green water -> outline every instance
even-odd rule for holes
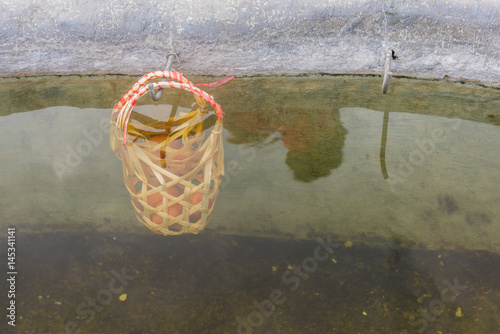
[[[122,178],[121,162],[111,152],[106,124],[112,107],[138,78],[122,76],[4,78],[0,83],[0,92],[8,98],[1,108],[0,136],[2,140],[0,224],[5,236],[9,226],[17,229],[17,316],[15,329],[3,322],[0,333],[23,333],[87,333],[500,333],[498,269],[500,262],[500,149],[500,95],[497,89],[468,84],[394,78],[387,96],[380,94],[380,77],[324,76],[312,75],[295,77],[241,77],[214,89],[206,89],[224,109],[224,139],[226,174],[208,229],[198,235],[167,237],[154,235],[136,220]],[[154,107],[148,97],[141,100],[142,108],[159,108],[165,103],[190,109],[192,97],[169,91]],[[0,256],[6,260],[6,237],[1,239]],[[211,78],[193,77],[194,82],[209,82]],[[126,293],[125,302],[117,298]]]

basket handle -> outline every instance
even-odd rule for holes
[[[213,107],[219,120],[223,120],[223,113],[220,105],[216,103],[213,97],[209,94],[197,87],[182,75],[182,73],[173,71],[157,71],[145,75],[138,81],[131,88],[123,97],[113,109],[112,114],[117,115],[117,125],[124,131],[123,142],[126,147],[126,136],[129,119],[132,111],[138,100],[151,88],[175,88],[188,91],[194,95],[202,98]],[[151,80],[156,78],[164,78],[173,80],[174,81],[158,82],[153,83],[153,86],[148,87],[147,83]]]

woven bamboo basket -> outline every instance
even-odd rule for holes
[[[224,172],[222,134],[222,109],[214,100],[212,96],[195,86],[179,72],[160,71],[147,74],[138,81],[113,109],[110,128],[110,140],[111,148],[122,162],[124,182],[129,194],[138,219],[154,232],[165,235],[175,235],[187,233],[197,233],[205,227],[212,213]],[[190,111],[179,111],[175,114],[158,119],[147,116],[134,111],[137,101],[149,91],[148,82],[157,79],[171,79],[152,83],[155,89],[179,89],[191,93],[196,103]]]

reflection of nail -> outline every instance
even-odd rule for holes
[[[387,137],[389,113],[390,112],[386,111],[385,110],[384,115],[382,134],[380,152],[380,160],[381,168],[384,179],[388,179],[389,177],[386,166],[385,156]]]

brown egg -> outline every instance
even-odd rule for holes
[[[175,197],[179,197],[181,194],[181,192],[175,187],[171,187],[167,189],[167,193]]]
[[[194,205],[196,205],[200,203],[203,199],[203,194],[200,192],[195,192],[190,195],[190,199],[189,202]],[[201,217],[201,213],[200,211],[196,211],[190,215],[190,221],[198,221]],[[211,207],[211,204],[212,200],[209,200],[209,207]]]
[[[148,206],[149,205],[155,207],[157,207],[162,204],[163,197],[159,192],[148,196],[147,199]]]
[[[154,142],[159,144],[164,142],[167,138],[167,135],[157,135],[152,137],[151,138],[150,136],[149,141]],[[165,159],[165,144],[162,144],[160,150],[157,150],[153,152],[154,154],[162,159]]]
[[[162,148],[161,152],[164,153],[165,151],[164,149],[166,145],[165,144],[164,142],[167,140],[168,136],[166,135],[159,135],[148,138],[151,143],[152,142],[159,144],[161,143],[162,144],[161,147]]]
[[[188,157],[184,155],[180,154],[176,156],[175,155],[174,160],[180,160],[178,161],[185,160],[188,158]]]
[[[190,222],[196,222],[201,219],[201,212],[198,211],[191,214],[189,218]]]
[[[159,135],[158,135],[150,137],[149,140],[158,143],[164,142],[168,137],[167,135],[163,134]]]
[[[182,206],[179,204],[174,204],[168,208],[168,214],[173,217],[175,217],[179,216],[182,212]],[[156,214],[152,214],[150,218],[154,223],[158,225],[163,223],[163,219],[160,215]]]
[[[156,193],[148,196],[148,204],[154,207],[157,207],[163,204],[163,197],[160,193]],[[167,211],[170,216],[176,217],[182,213],[182,206],[177,203],[168,207],[168,211]],[[171,187],[167,189],[167,193],[175,197],[181,196],[181,192],[175,187]],[[159,224],[163,223],[163,218],[156,214],[151,214],[150,218],[154,223]],[[151,197],[151,203],[149,202]]]
[[[195,205],[201,202],[203,198],[203,194],[200,192],[195,192],[191,194],[190,197],[189,201],[190,203]]]
[[[181,139],[178,139],[174,140],[169,143],[168,142],[168,146],[174,149],[180,149],[182,147],[182,143]]]
[[[168,208],[168,214],[171,216],[175,217],[181,214],[182,212],[182,207],[179,203],[173,205]]]
[[[156,214],[152,215],[151,214],[150,220],[151,218],[152,222],[158,225],[163,223],[163,218]]]

